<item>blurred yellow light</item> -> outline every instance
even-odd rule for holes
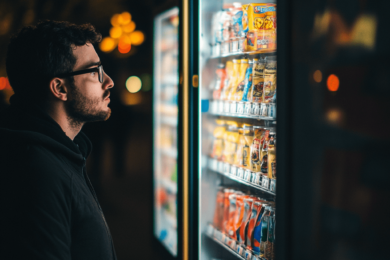
[[[139,77],[135,76],[130,76],[126,81],[126,88],[130,93],[134,93],[138,92],[141,88],[142,87],[142,83]]]
[[[130,33],[134,31],[136,27],[136,25],[134,21],[129,21],[131,22],[127,24],[122,27],[124,32],[126,33]]]
[[[134,31],[134,32],[130,34],[131,41],[133,45],[139,45],[143,43],[144,39],[144,34],[140,31]]]
[[[338,90],[340,82],[339,83],[339,79],[336,75],[332,74],[328,77],[327,82],[327,86],[328,90],[334,92]]]
[[[128,12],[123,12],[121,15],[121,23],[122,25],[126,25],[126,24],[130,23],[131,19],[131,14]]]
[[[119,16],[119,14],[114,14],[111,19],[111,22],[112,26],[116,27],[120,26],[120,24],[118,20]]]
[[[313,75],[314,81],[318,83],[320,83],[322,80],[322,72],[320,70],[316,70]]]
[[[127,35],[122,35],[122,36],[119,41],[119,44],[123,43],[126,44],[131,44],[131,38]]]
[[[109,52],[115,49],[116,45],[116,44],[115,40],[110,37],[106,37],[101,41],[100,45],[100,49],[104,52]]]
[[[119,27],[112,27],[109,32],[110,36],[115,39],[119,38],[122,34],[122,29]]]

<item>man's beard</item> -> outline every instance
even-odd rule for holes
[[[78,91],[77,86],[71,86],[71,94],[70,98],[66,104],[66,108],[68,116],[69,122],[70,120],[71,125],[76,126],[81,125],[88,122],[105,121],[110,117],[111,113],[111,109],[109,108],[105,111],[96,109],[109,94],[108,90],[104,93],[103,97],[99,98],[88,98]]]

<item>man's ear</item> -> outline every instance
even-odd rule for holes
[[[58,78],[54,78],[50,81],[49,85],[50,91],[53,96],[58,99],[64,101],[66,101],[68,97],[68,93],[69,89],[64,79]]]

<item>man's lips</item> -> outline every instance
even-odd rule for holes
[[[110,95],[110,92],[109,92],[104,96],[104,100],[109,99]]]

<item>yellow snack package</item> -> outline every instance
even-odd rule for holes
[[[226,153],[226,162],[230,164],[234,164],[236,154],[237,150],[238,140],[238,129],[236,126],[232,125],[233,126],[229,126],[228,130],[229,134],[228,133],[227,141],[225,149]]]
[[[252,70],[253,76],[252,85],[250,90],[248,92],[248,101],[253,102],[260,103],[262,99],[264,80],[264,71],[266,64],[266,60],[264,59],[254,59],[253,66],[253,72]]]
[[[276,79],[277,67],[277,63],[275,58],[274,57],[270,59],[267,59],[267,62],[264,71],[264,84],[262,102],[265,103],[274,103],[276,99],[276,90],[277,84]]]
[[[245,85],[245,76],[247,72],[248,67],[249,69],[248,59],[241,59],[241,60],[238,79],[235,86],[233,94],[233,101],[242,101],[243,93]]]
[[[221,92],[221,100],[227,100],[228,94],[230,93],[229,86],[230,82],[232,81],[233,69],[233,62],[231,61],[227,61],[225,66],[227,77],[226,75],[226,80],[224,84],[224,86]]]
[[[229,83],[228,91],[229,91],[227,95],[227,100],[233,100],[233,96],[236,88],[240,73],[240,70],[241,60],[235,59],[233,59],[233,69],[232,73],[231,80]]]
[[[237,150],[235,158],[234,165],[238,167],[243,167],[243,151],[245,144],[245,140],[243,134],[243,128],[238,128],[238,143]]]
[[[214,130],[213,133],[213,137],[214,137],[212,149],[210,156],[215,159],[220,160],[222,159],[222,153],[224,149],[224,140],[223,138],[226,131],[226,125],[225,121],[221,120],[216,120],[217,125]]]
[[[243,20],[246,19],[248,20],[248,25],[246,33],[245,51],[254,51],[258,50],[271,51],[276,49],[276,4],[257,3],[248,4],[246,12],[248,17],[244,19],[245,13],[243,15]]]
[[[264,135],[265,131],[266,130],[261,127],[257,126],[253,127],[254,137],[252,141],[251,150],[251,170],[254,172],[260,172],[261,170],[260,160],[261,156],[261,151],[262,145],[264,141]]]
[[[253,127],[251,126],[244,127],[243,134],[244,139],[243,156],[243,167],[244,167],[249,170],[252,170],[251,160],[251,156],[250,149],[253,142],[254,136]]]

